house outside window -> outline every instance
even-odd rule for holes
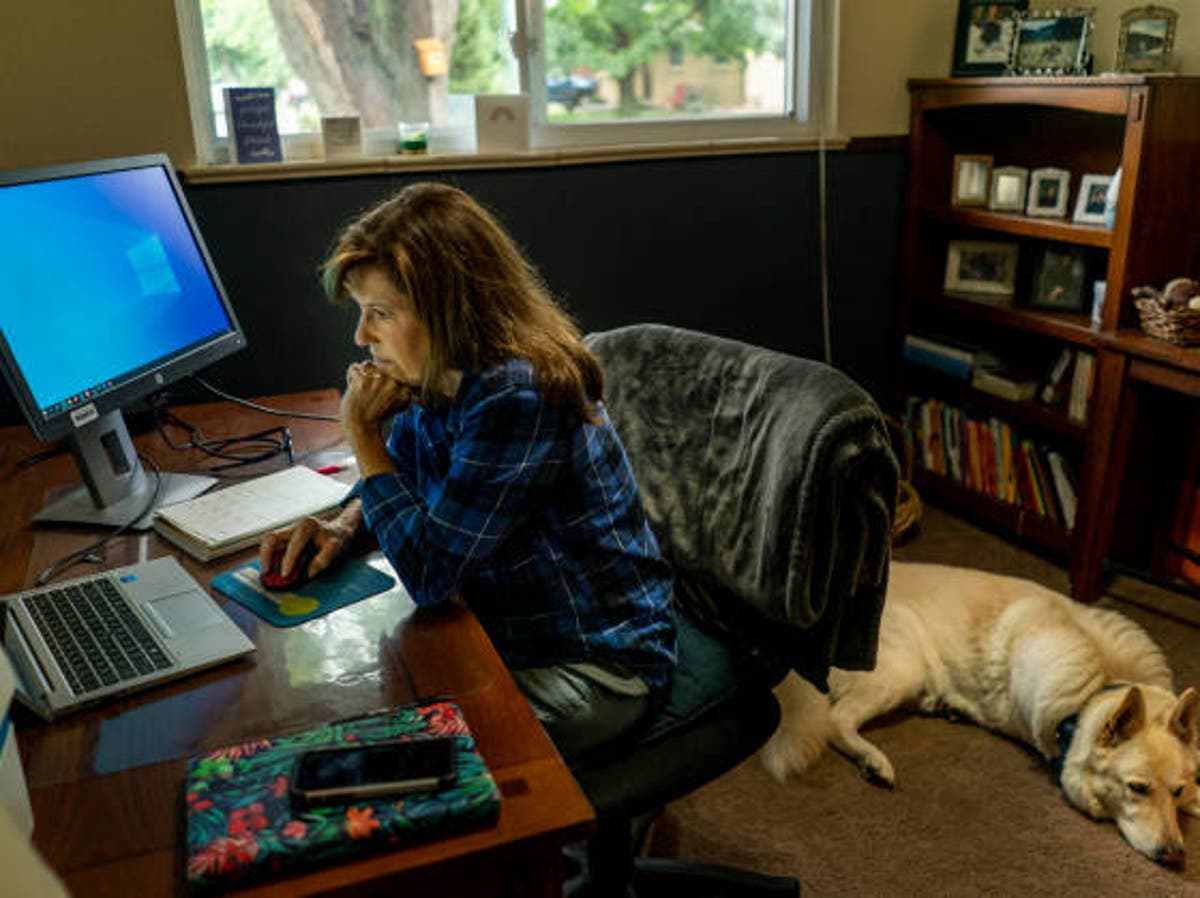
[[[228,159],[222,90],[231,86],[275,88],[277,119],[287,158],[319,157],[321,116],[359,115],[368,154],[394,153],[398,121],[430,121],[433,140],[462,132],[473,124],[473,94],[529,94],[534,148],[760,136],[810,137],[818,127],[815,63],[823,0],[491,0],[358,0],[341,4],[313,0],[176,0],[201,161]],[[431,73],[423,54],[432,46],[448,63]]]

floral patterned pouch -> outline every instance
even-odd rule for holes
[[[487,769],[458,707],[450,701],[407,706],[325,725],[296,734],[217,749],[189,760],[186,783],[187,877],[191,886],[227,885],[264,874],[285,872],[433,837],[469,827],[493,824],[499,815],[500,797],[495,781]],[[446,789],[326,807],[292,808],[289,783],[299,754],[317,746],[359,745],[427,736],[451,736],[457,743],[457,781]]]

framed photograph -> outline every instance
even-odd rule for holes
[[[1015,291],[1018,255],[1018,245],[1013,243],[986,241],[950,240],[948,248],[944,288],[947,293],[965,293],[984,294],[996,298],[1011,298]]]
[[[989,155],[955,154],[954,161],[951,202],[951,206],[987,206],[989,185],[993,157]]]
[[[1115,71],[1136,72],[1159,72],[1168,70],[1176,30],[1177,14],[1174,10],[1157,6],[1146,6],[1128,10],[1121,15],[1115,67]]]
[[[1081,179],[1073,215],[1073,222],[1092,224],[1106,224],[1106,206],[1108,194],[1114,179],[1112,175],[1094,174],[1084,174]]]
[[[951,74],[956,77],[1002,74],[1007,70],[1017,29],[1017,14],[1027,8],[1027,0],[1001,0],[995,3],[984,0],[959,0],[954,52]]]
[[[1031,171],[1026,210],[1026,215],[1038,217],[1066,217],[1070,178],[1070,171],[1056,168],[1041,168]]]
[[[1093,10],[1088,8],[1061,10],[1056,9],[1028,11],[1021,14],[1011,56],[1010,70],[1017,75],[1086,75],[1090,64],[1090,37],[1093,24]]]
[[[1037,261],[1032,288],[1028,303],[1030,308],[1047,310],[1080,312],[1085,308],[1085,287],[1087,279],[1087,264],[1083,248],[1077,247],[1053,245],[1045,248]]]
[[[1003,166],[994,168],[992,172],[988,208],[994,211],[1014,212],[1021,213],[1026,209],[1026,190],[1030,170],[1019,166]]]

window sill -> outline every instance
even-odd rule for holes
[[[367,175],[385,173],[539,167],[727,155],[745,155],[818,150],[819,142],[813,139],[739,138],[666,143],[546,149],[494,154],[446,154],[367,156],[355,158],[297,160],[277,163],[196,165],[180,169],[184,181],[192,185],[244,181],[259,181]],[[841,136],[824,140],[825,149],[845,149],[850,141]]]

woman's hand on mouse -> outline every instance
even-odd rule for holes
[[[316,547],[316,552],[303,576],[314,577],[326,569],[345,552],[362,527],[361,501],[356,498],[349,503],[336,518],[325,519],[309,516],[292,525],[267,534],[260,543],[259,559],[261,571],[271,570],[277,551],[283,553],[278,569],[281,574],[288,575],[306,546],[311,543]]]

